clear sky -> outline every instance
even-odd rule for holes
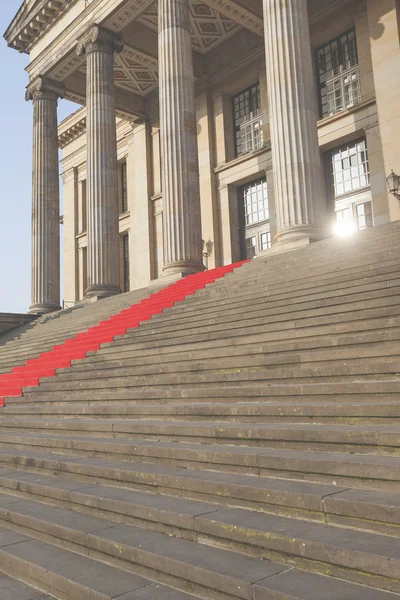
[[[29,61],[29,57],[7,47],[3,34],[22,3],[22,0],[0,0],[0,71],[1,75],[0,92],[0,312],[27,312],[30,302],[31,229],[31,176],[32,154],[32,103],[25,101],[25,88],[28,82],[28,77],[25,68]],[[60,101],[59,106],[59,121],[79,107],[66,101]]]

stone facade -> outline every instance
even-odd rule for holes
[[[43,101],[52,113],[44,128],[35,116],[32,311],[54,310],[59,302],[56,218],[50,207],[58,207],[53,149],[56,139],[47,140],[56,105],[55,92],[84,106],[58,126],[64,186],[64,298],[68,303],[143,287],[160,278],[175,277],[260,254],[285,250],[336,232],[340,233],[400,219],[400,202],[387,190],[386,179],[392,169],[400,173],[400,158],[397,139],[400,88],[399,5],[398,0],[286,0],[207,0],[201,3],[190,0],[71,0],[51,2],[43,13],[43,2],[26,2],[5,35],[10,45],[30,54],[28,95],[35,102],[37,81],[52,82],[52,100]]]

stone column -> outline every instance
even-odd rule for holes
[[[94,300],[120,293],[118,217],[119,219],[118,200],[116,122],[114,76],[113,68],[114,60],[114,52],[122,52],[123,42],[117,34],[95,25],[89,29],[79,42],[77,48],[78,55],[87,55],[87,93],[86,97],[87,115],[87,223],[88,245],[88,287],[85,295]]]
[[[59,187],[58,138],[57,108],[58,98],[64,95],[63,85],[40,76],[27,87],[26,100],[32,100],[34,109],[33,131],[32,230],[32,287],[30,312],[34,314],[42,314],[60,309],[60,216]]]
[[[160,115],[163,197],[164,243],[164,275],[186,274],[203,270],[199,178],[196,111],[191,37],[189,19],[189,0],[159,0],[159,69]]]
[[[269,102],[272,155],[274,174],[274,188],[277,216],[277,242],[285,242],[312,241],[323,236],[321,225],[325,208],[325,199],[317,131],[317,115],[315,103],[315,86],[312,65],[312,56],[307,8],[307,0],[263,0],[264,16],[267,78]]]

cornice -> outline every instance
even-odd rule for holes
[[[60,133],[58,138],[59,144],[59,148],[63,149],[64,148],[73,141],[82,135],[86,132],[86,116],[80,120],[64,131]]]
[[[23,4],[4,35],[8,45],[22,53],[28,53],[32,47],[46,32],[50,28],[79,0],[40,0],[31,11],[27,11]]]

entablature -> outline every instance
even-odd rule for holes
[[[74,5],[79,0],[44,0],[30,1],[25,0],[14,19],[4,34],[7,44],[22,53],[29,53],[33,45]]]

